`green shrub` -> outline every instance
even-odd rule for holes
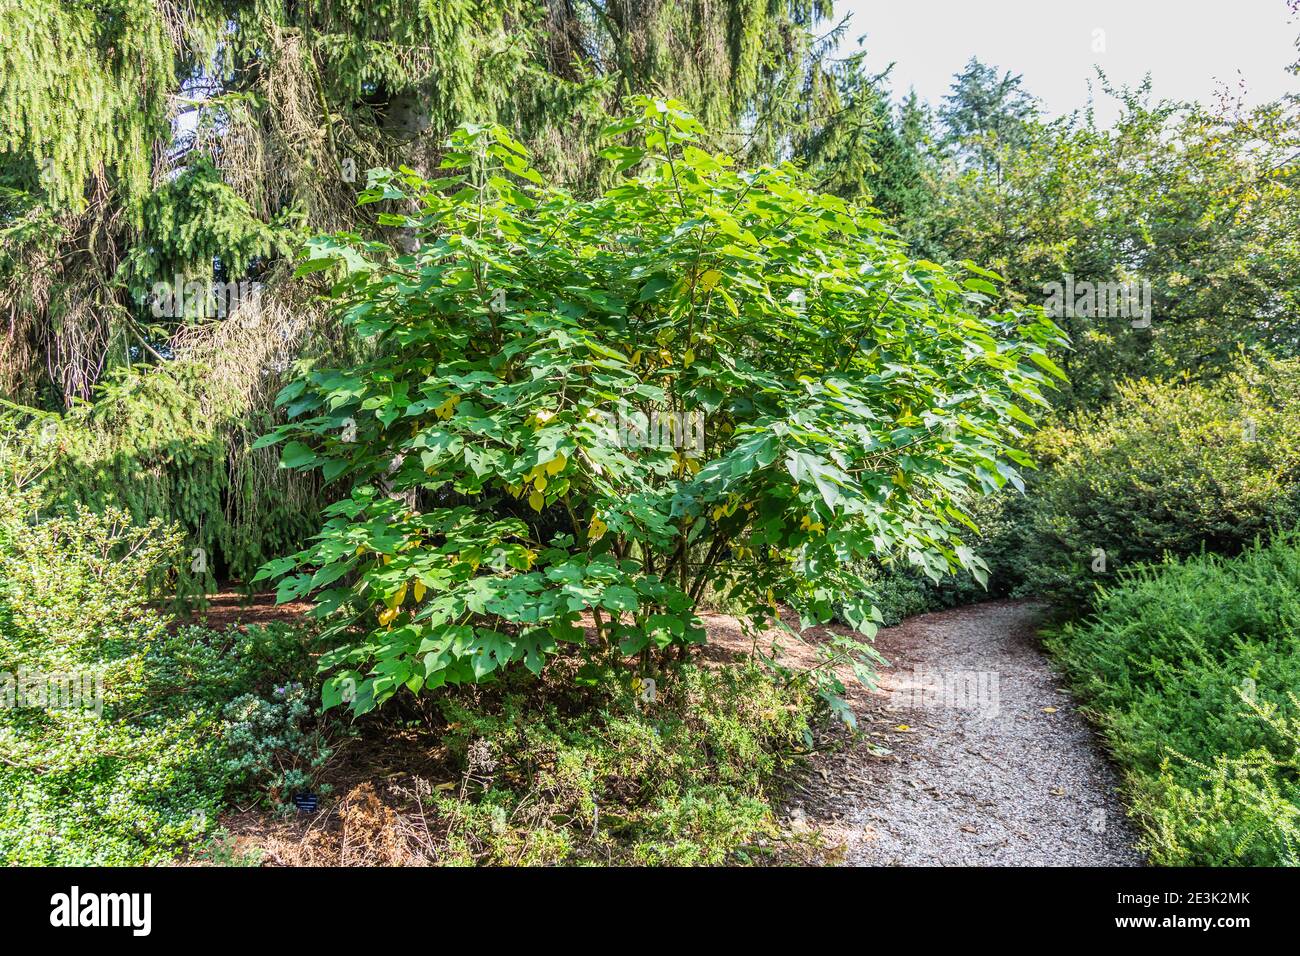
[[[1048,356],[1060,333],[1039,309],[992,310],[998,277],[968,262],[952,274],[932,262],[914,261],[870,211],[823,193],[792,165],[740,171],[730,157],[705,150],[706,132],[678,103],[643,99],[610,131],[604,154],[628,174],[603,194],[586,202],[543,184],[521,147],[502,128],[467,126],[455,133],[439,180],[375,170],[361,203],[399,202],[378,221],[409,226],[421,239],[412,252],[347,233],[312,241],[302,271],[339,275],[332,292],[342,321],[376,343],[376,358],[349,368],[314,371],[279,394],[290,422],[263,441],[285,441],[282,464],[350,487],[309,548],[264,567],[283,601],[312,595],[322,616],[333,611],[324,700],[363,713],[397,694],[481,681],[514,664],[538,673],[565,642],[587,648],[581,615],[593,617],[593,654],[642,660],[681,656],[706,636],[694,609],[709,587],[762,623],[786,602],[809,624],[827,620],[837,606],[866,637],[874,633],[873,607],[853,569],[871,557],[896,550],[928,571],[984,568],[962,539],[972,526],[957,501],[1019,481],[1023,438],[1057,368]],[[821,646],[832,657],[814,670],[826,698],[836,697],[835,665],[849,662],[869,677],[869,645],[845,639]]]
[[[211,830],[232,780],[221,759],[221,705],[240,693],[271,692],[272,683],[311,673],[301,633],[284,627],[234,629],[222,635],[195,626],[171,631],[152,602],[161,597],[158,586],[185,555],[177,529],[155,522],[135,527],[123,511],[77,509],[71,516],[41,515],[29,459],[10,435],[0,442],[0,672],[0,794],[0,864],[135,864],[167,860]]]
[[[1234,559],[1205,555],[1122,574],[1119,584],[1101,591],[1093,617],[1055,629],[1048,644],[1096,715],[1123,770],[1134,812],[1147,831],[1147,846],[1157,863],[1270,865],[1296,862],[1296,812],[1300,805],[1296,721],[1300,714],[1294,692],[1300,685],[1300,538],[1287,534],[1268,545],[1253,547]]]
[[[150,692],[156,696],[183,695],[188,704],[219,708],[241,695],[271,696],[276,687],[293,681],[306,682],[314,688],[314,661],[310,651],[312,629],[299,623],[270,622],[233,626],[219,632],[200,626],[183,626],[175,628],[149,659]]]
[[[17,501],[0,493],[0,666],[13,677],[0,718],[0,790],[8,795],[0,814],[0,861],[32,864],[97,864],[147,862],[203,834],[219,806],[220,785],[214,785],[209,721],[202,712],[189,713],[150,697],[149,664],[166,635],[163,619],[147,606],[148,583],[178,553],[179,535],[155,525],[135,529],[121,512],[98,515],[81,509],[74,517],[39,521]],[[44,698],[45,690],[70,679],[80,693],[53,702]],[[27,682],[41,690],[40,695],[23,694]]]
[[[1028,478],[1028,495],[999,495],[1003,512],[978,548],[990,565],[990,587],[1023,596],[1050,597],[1067,610],[1087,607],[1098,585],[1111,580],[1120,568],[1198,553],[1237,554],[1257,538],[1300,525],[1300,361],[1252,365],[1243,360],[1236,371],[1213,383],[1138,381],[1123,385],[1115,402],[1097,413],[1079,413],[1037,432],[1030,446],[1043,471]]]
[[[1256,863],[1271,865],[1300,866],[1300,733],[1300,700],[1288,693],[1289,716],[1278,714],[1272,706],[1242,701],[1272,733],[1275,743],[1270,747],[1255,748],[1237,756],[1219,755],[1212,764],[1191,762],[1201,773],[1202,787],[1182,787],[1168,769],[1154,782],[1150,799],[1152,827],[1162,862],[1181,865]]]
[[[315,718],[315,695],[301,683],[291,682],[274,688],[268,698],[246,693],[232,700],[223,710],[224,767],[233,785],[257,790],[267,794],[273,803],[285,808],[297,793],[318,789],[321,794],[329,793],[329,785],[315,786],[319,772],[332,753]]]

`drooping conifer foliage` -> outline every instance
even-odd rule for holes
[[[272,515],[260,501],[268,497],[317,508],[312,489],[248,446],[270,412],[265,400],[294,360],[323,352],[343,356],[354,346],[287,277],[285,258],[308,234],[370,221],[354,200],[369,167],[403,165],[430,173],[447,134],[461,121],[500,121],[519,132],[545,171],[581,192],[599,185],[594,136],[629,91],[656,88],[681,95],[749,154],[781,152],[799,97],[833,113],[836,90],[817,80],[829,40],[812,32],[831,12],[827,0],[734,0],[724,3],[413,0],[298,2],[291,0],[70,0],[0,0],[0,391],[0,397],[39,409],[71,413],[64,432],[86,431],[61,463],[79,492],[95,499],[130,499],[136,514],[181,519],[216,564],[241,576],[299,531],[296,506]],[[200,461],[168,450],[190,440],[196,419],[205,433]],[[77,404],[94,399],[93,427]]]

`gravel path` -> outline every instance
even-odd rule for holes
[[[877,692],[859,691],[852,701],[867,736],[861,744],[825,758],[801,800],[788,808],[796,825],[805,819],[844,843],[846,865],[1141,865],[1143,860],[1116,794],[1116,776],[1102,755],[1096,735],[1081,716],[1035,640],[1036,606],[1017,602],[989,603],[921,616],[879,633],[876,645],[889,661]]]

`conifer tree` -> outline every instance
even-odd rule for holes
[[[376,224],[354,200],[370,169],[405,165],[432,175],[441,161],[437,146],[462,121],[499,122],[521,133],[541,170],[581,192],[599,186],[594,142],[627,93],[655,90],[684,98],[713,125],[739,131],[776,90],[803,90],[819,55],[812,31],[831,12],[829,0],[223,0],[0,0],[0,389],[0,399],[66,413],[64,431],[79,430],[60,466],[64,486],[95,500],[129,498],[138,519],[157,514],[184,522],[216,566],[244,573],[293,536],[319,504],[315,488],[297,486],[251,443],[268,422],[279,375],[305,356],[360,347],[320,312],[303,281],[291,281],[293,253],[310,233]],[[789,152],[779,115],[748,145],[758,159]]]

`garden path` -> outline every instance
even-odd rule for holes
[[[1144,857],[1134,848],[1136,835],[1117,795],[1117,775],[1104,756],[1098,734],[1084,719],[1035,636],[1040,606],[1023,602],[995,601],[916,617],[878,633],[875,645],[888,661],[876,690],[856,689],[850,698],[865,738],[852,747],[820,758],[786,805],[794,826],[816,825],[843,846],[847,865],[1141,865]]]

